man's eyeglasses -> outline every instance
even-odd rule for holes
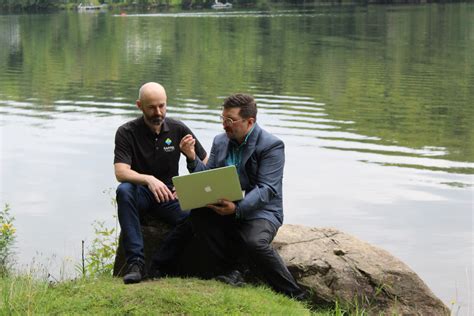
[[[246,119],[241,119],[235,120],[229,117],[225,117],[221,115],[220,114],[220,119],[221,123],[222,123],[227,126],[233,125],[235,123],[239,121],[242,121]]]

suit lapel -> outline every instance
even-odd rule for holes
[[[255,150],[257,141],[261,132],[261,130],[257,123],[255,123],[255,126],[247,141],[247,145],[244,148],[244,150],[242,154],[242,159],[240,164],[241,168],[245,167],[246,163]]]
[[[219,151],[217,157],[217,166],[220,167],[226,166],[226,159],[229,148],[229,140],[226,135],[225,137],[222,138],[222,143],[219,147],[223,148],[224,150]]]

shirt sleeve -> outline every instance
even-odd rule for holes
[[[132,147],[128,136],[125,129],[121,126],[117,131],[115,137],[114,161],[114,163],[124,163],[130,165],[132,164]]]

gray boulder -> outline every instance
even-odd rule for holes
[[[347,310],[364,310],[369,314],[404,315],[449,315],[451,311],[432,292],[420,278],[409,267],[386,251],[332,228],[314,228],[297,225],[282,225],[273,243],[298,283],[310,293],[311,300],[316,307],[322,304],[332,305],[336,301]],[[194,239],[184,251],[179,264],[179,273],[191,276],[207,277],[215,265],[205,245]],[[145,242],[145,255],[148,260],[157,249],[159,244],[169,230],[168,226],[155,222],[149,223],[141,228]],[[123,276],[125,264],[123,249],[120,241],[114,268],[114,276]]]
[[[338,300],[342,305],[363,308],[370,314],[403,315],[449,315],[450,311],[432,292],[420,278],[405,264],[386,251],[371,245],[356,238],[332,228],[313,228],[296,225],[282,225],[273,243],[299,284],[313,292],[313,301],[332,302]]]

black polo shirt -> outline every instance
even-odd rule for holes
[[[158,135],[147,126],[142,115],[142,117],[128,122],[118,128],[115,138],[114,163],[124,163],[130,165],[131,169],[141,174],[153,175],[161,181],[170,186],[172,185],[172,177],[178,175],[179,167],[180,151],[179,144],[182,138],[188,134],[192,134],[191,130],[182,122],[171,118],[166,117],[163,123],[160,133]],[[206,156],[206,152],[197,139],[196,140],[195,150],[197,155],[202,161]]]

